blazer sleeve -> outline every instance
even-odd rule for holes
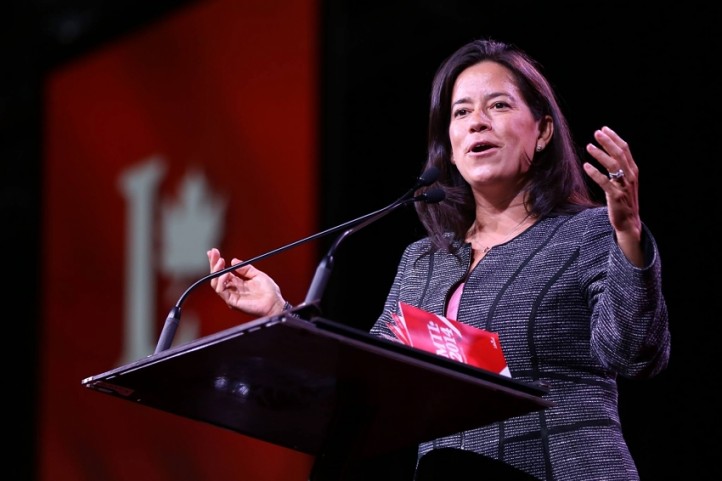
[[[667,307],[662,288],[661,261],[657,244],[651,232],[644,225],[642,241],[646,264],[640,268],[629,262],[617,243],[605,208],[596,210],[590,219],[580,244],[580,274],[591,313],[591,352],[601,363],[624,377],[633,378],[651,377],[666,369],[670,354],[670,337]]]

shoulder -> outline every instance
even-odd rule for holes
[[[573,213],[562,213],[546,215],[539,224],[543,226],[543,230],[549,231],[550,230],[563,233],[567,235],[573,232],[578,233],[590,230],[606,230],[611,229],[607,208],[605,205],[600,207],[589,207]]]
[[[434,243],[430,237],[424,237],[407,245],[405,249],[405,253],[424,253],[429,254],[439,252],[440,250],[444,253],[449,253],[445,249],[441,249],[434,245]],[[456,252],[459,250],[463,250],[467,244],[454,239],[453,233],[448,232],[442,236],[445,237],[450,244],[451,251]]]
[[[581,222],[586,222],[597,223],[607,219],[608,223],[608,210],[606,206],[600,206],[596,207],[592,207],[584,209],[579,212],[575,214],[571,215],[571,218]]]
[[[567,246],[585,244],[592,242],[607,242],[612,238],[613,230],[609,220],[607,208],[603,206],[586,208],[577,212],[548,215],[539,221],[537,226],[530,228],[530,236],[538,243],[562,244]]]
[[[600,206],[583,209],[577,213],[565,216],[568,228],[580,232],[586,232],[611,231],[611,224],[609,218],[608,210],[606,206]]]
[[[452,258],[457,260],[466,256],[470,255],[470,245],[453,239],[453,235],[450,233],[445,234],[450,243],[450,249],[448,250],[437,246],[430,237],[425,237],[417,240],[407,245],[402,256],[403,261],[426,259],[432,263],[431,259],[443,259]]]
[[[407,245],[404,251],[404,257],[418,257],[421,253],[428,252],[432,249],[432,244],[430,238],[426,237],[414,241]]]

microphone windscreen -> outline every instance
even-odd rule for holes
[[[423,201],[427,203],[436,203],[440,202],[446,198],[444,189],[431,189],[420,196]]]
[[[439,176],[439,170],[436,166],[431,166],[421,174],[421,175],[417,180],[417,187],[423,187],[428,186],[437,180]]]

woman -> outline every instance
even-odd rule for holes
[[[608,174],[579,159],[567,124],[551,88],[535,62],[516,47],[492,40],[478,40],[461,47],[440,66],[433,83],[429,124],[428,158],[423,170],[435,166],[442,175],[429,188],[444,188],[447,200],[438,204],[417,203],[417,212],[429,235],[405,249],[382,313],[370,332],[389,338],[394,337],[388,328],[400,301],[498,334],[513,379],[547,384],[553,407],[421,444],[416,480],[469,478],[469,468],[479,473],[478,479],[605,480],[631,481],[639,477],[623,435],[618,412],[616,377],[641,378],[656,375],[668,365],[670,342],[666,305],[661,288],[661,265],[655,240],[640,218],[638,200],[638,168],[625,141],[607,126],[596,131],[586,150]],[[249,265],[212,281],[215,291],[232,307],[260,316],[278,314],[285,306],[280,290],[268,276]],[[589,192],[583,172],[604,191],[606,202],[597,206]],[[226,266],[215,248],[208,252],[212,273]]]

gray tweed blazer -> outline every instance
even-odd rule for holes
[[[662,290],[660,259],[656,242],[645,225],[643,239],[646,263],[642,269],[630,264],[616,244],[606,207],[597,207],[572,215],[543,218],[513,239],[491,249],[468,277],[460,302],[458,321],[497,333],[513,379],[525,382],[542,382],[550,387],[546,397],[555,403],[553,407],[421,444],[419,456],[437,447],[453,447],[474,451],[503,461],[546,481],[632,481],[640,478],[623,436],[618,411],[617,376],[636,378],[653,377],[667,366],[670,350],[667,307]],[[462,245],[457,256],[443,252],[428,254],[429,240],[423,239],[410,244],[404,252],[382,313],[370,332],[384,337],[392,336],[387,326],[400,300],[443,316],[450,291],[464,276],[470,264],[470,245]]]

